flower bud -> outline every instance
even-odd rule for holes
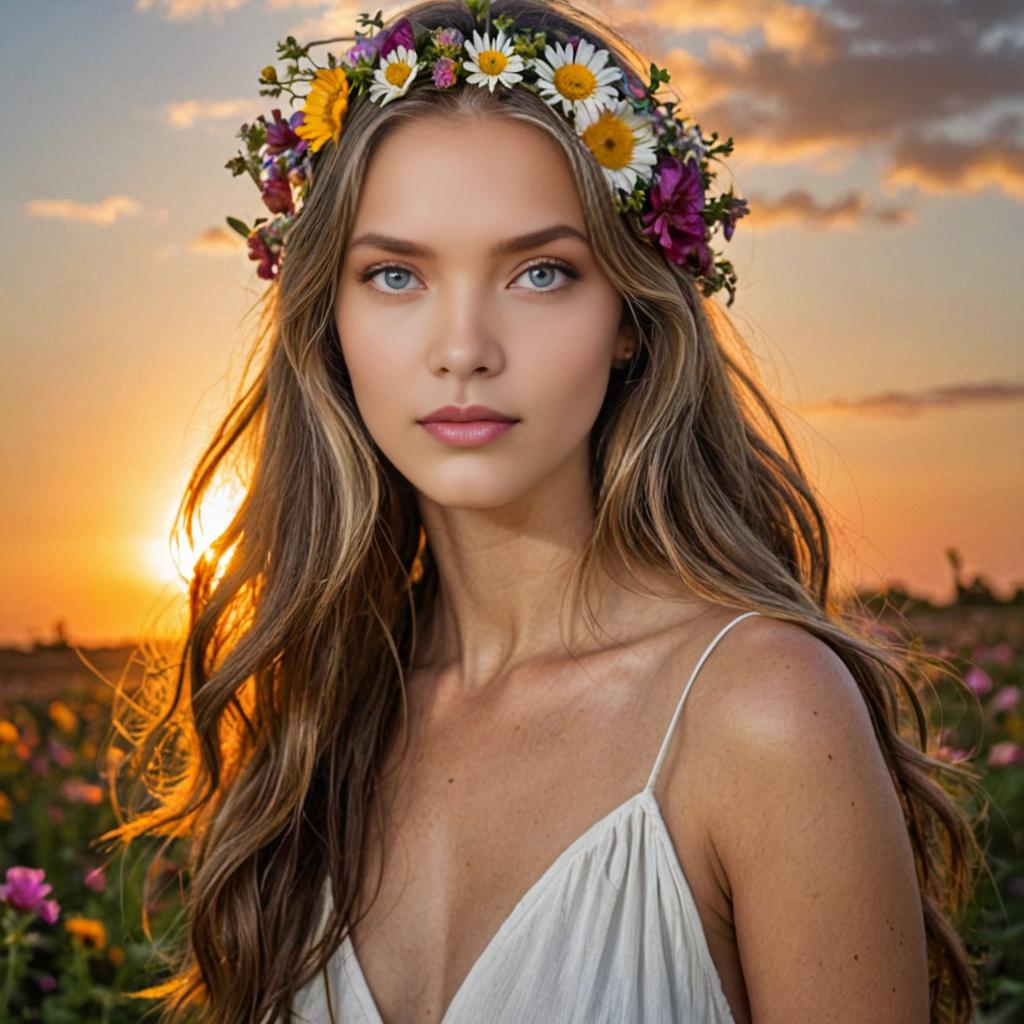
[[[275,67],[272,65],[268,65],[261,71],[261,77],[265,82],[277,83],[277,76]]]

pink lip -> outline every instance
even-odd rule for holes
[[[421,422],[421,426],[439,440],[448,445],[465,448],[474,447],[486,444],[505,433],[514,425],[516,421],[500,422],[492,420],[475,420],[477,421],[459,422],[445,421]]]

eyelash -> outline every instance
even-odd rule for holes
[[[581,276],[579,271],[571,265],[563,261],[550,258],[546,258],[527,265],[517,276],[521,276],[528,271],[536,267],[550,266],[560,270],[573,281],[578,280]],[[367,283],[380,272],[392,269],[402,270],[414,274],[409,268],[397,263],[385,263],[373,265],[361,273],[359,279],[361,283]],[[372,290],[389,297],[399,297],[404,294],[405,290],[399,291],[375,288]],[[541,294],[558,292],[570,286],[564,285],[558,288],[542,289],[526,289]]]

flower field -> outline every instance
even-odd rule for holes
[[[117,823],[107,784],[110,684],[131,661],[129,648],[80,652],[58,644],[29,651],[0,651],[0,986],[0,1020],[77,1024],[140,1021],[154,1004],[123,996],[165,978],[158,951],[180,923],[179,858],[173,854],[149,865],[158,841],[135,843],[127,856],[101,853],[92,841]],[[961,931],[980,969],[978,1024],[1007,1024],[1024,1019],[1024,733],[1024,606],[1006,606],[933,608],[912,614],[910,624],[927,648],[952,659],[972,691],[970,700],[938,678],[933,718],[939,728],[937,755],[952,761],[969,760],[982,776],[991,805],[978,830],[992,876],[982,874]],[[149,868],[157,873],[151,906],[155,944],[142,933],[141,908],[143,873]],[[973,819],[980,808],[967,808]]]

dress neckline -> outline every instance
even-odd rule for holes
[[[490,939],[463,979],[440,1019],[439,1024],[448,1024],[452,1013],[475,976],[483,970],[487,961],[495,955],[505,938],[540,897],[542,891],[573,856],[581,852],[619,818],[639,807],[650,811],[656,828],[668,835],[659,804],[650,783],[629,797],[588,827],[558,855],[521,897]],[[383,1019],[369,986],[350,936],[347,932],[341,946],[347,956],[363,1001],[372,1009],[375,1024],[383,1024]],[[684,878],[673,844],[669,838],[669,847],[675,867]]]
[[[736,616],[723,626],[707,645],[694,667],[678,701],[648,779],[643,788],[623,801],[589,826],[560,853],[522,895],[473,963],[443,1013],[439,1024],[449,1024],[453,1010],[457,1009],[471,983],[497,953],[504,940],[539,898],[542,892],[571,858],[583,850],[620,818],[636,810],[647,811],[644,820],[653,822],[655,833],[663,842],[670,865],[689,901],[690,910],[696,919],[695,935],[706,970],[713,979],[719,1001],[728,1008],[719,976],[711,956],[691,891],[654,792],[654,788],[687,696],[704,662],[722,637],[741,620],[761,613],[753,609]],[[350,936],[347,930],[341,947],[351,969],[361,999],[372,1012],[375,1024],[383,1024],[383,1019],[369,986]]]

